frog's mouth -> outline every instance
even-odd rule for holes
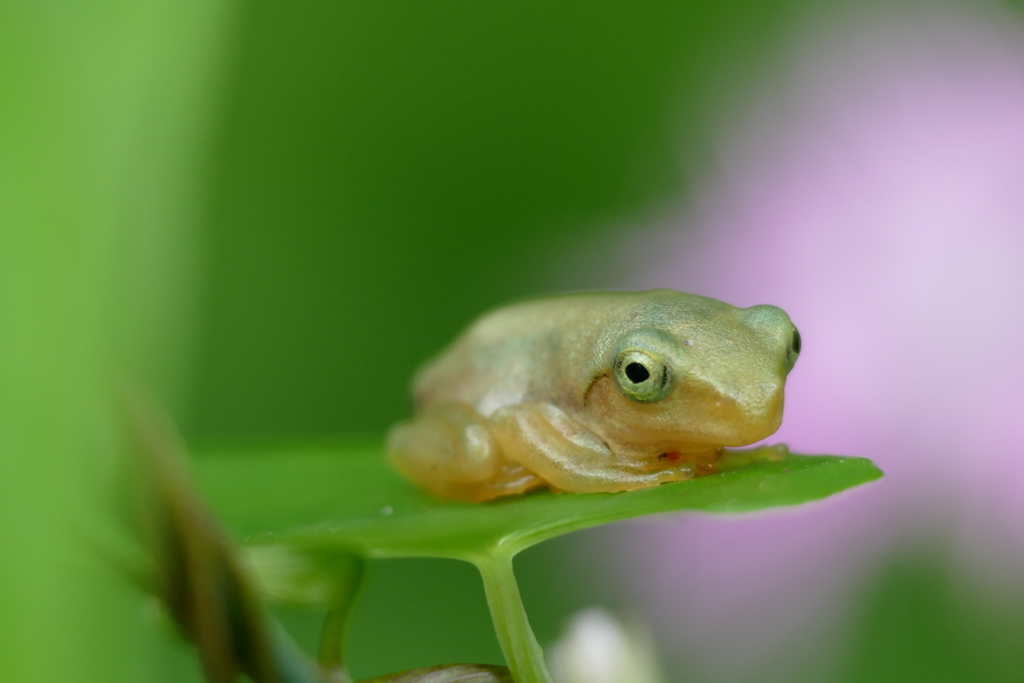
[[[608,376],[603,376],[593,383],[585,399],[588,425],[622,461],[628,461],[644,472],[671,468],[691,462],[697,465],[714,464],[725,447],[746,446],[767,438],[777,430],[781,422],[783,401],[781,392],[772,397],[768,403],[754,404],[679,392],[664,401],[647,404],[638,404],[622,397]]]
[[[760,422],[745,424],[733,422],[722,425],[705,425],[705,429],[697,432],[674,435],[669,429],[659,433],[631,434],[632,439],[642,452],[654,457],[664,454],[678,453],[683,456],[719,451],[723,448],[731,448],[747,446],[767,438],[777,431],[778,424]]]
[[[693,462],[697,467],[698,473],[709,473],[715,471],[714,464],[728,448],[746,446],[768,437],[776,430],[763,429],[756,432],[749,432],[742,435],[710,435],[706,438],[688,436],[685,441],[679,440],[665,439],[647,443],[643,450],[643,459],[650,469],[662,469],[680,465],[687,462]]]

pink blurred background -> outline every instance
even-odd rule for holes
[[[931,549],[944,558],[967,591],[991,599],[1024,589],[1024,212],[1024,32],[1016,17],[980,3],[971,12],[933,6],[914,12],[835,17],[800,33],[770,86],[748,96],[743,117],[735,117],[720,130],[715,168],[685,207],[670,207],[646,229],[632,230],[614,246],[623,287],[672,287],[747,306],[767,302],[785,307],[801,330],[805,349],[789,381],[786,422],[775,438],[799,452],[868,456],[887,473],[884,481],[815,506],[761,516],[718,519],[683,517],[660,524],[632,524],[620,535],[631,550],[619,564],[619,583],[656,623],[665,656],[701,680],[770,680],[795,673],[824,676],[842,657],[865,590],[878,568],[897,553]]]

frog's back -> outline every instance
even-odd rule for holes
[[[481,316],[443,352],[421,370],[414,382],[414,396],[418,406],[441,400],[454,400],[471,404],[486,416],[501,406],[533,400],[550,401],[571,412],[581,406],[587,388],[595,377],[605,371],[608,359],[618,338],[636,326],[650,322],[653,310],[679,308],[680,299],[703,299],[670,290],[582,294],[545,297],[512,304]]]

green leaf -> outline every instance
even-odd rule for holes
[[[197,463],[199,484],[220,517],[244,545],[282,544],[306,548],[337,548],[368,557],[426,556],[470,559],[500,546],[512,554],[544,540],[587,527],[648,514],[687,510],[718,513],[746,512],[813,501],[881,477],[881,471],[865,458],[793,455],[782,446],[727,453],[717,474],[632,492],[609,494],[572,494],[543,491],[481,504],[439,500],[404,480],[391,469],[379,444],[224,449],[205,454]]]
[[[720,471],[713,475],[631,492],[608,494],[575,494],[544,491],[482,503],[439,500],[414,486],[392,471],[379,444],[221,450],[198,460],[198,480],[216,511],[242,543],[268,550],[252,560],[262,570],[265,584],[282,586],[293,595],[317,594],[309,588],[328,585],[316,578],[316,566],[333,557],[378,557],[427,556],[460,559],[473,563],[480,571],[496,631],[513,679],[519,683],[550,683],[541,648],[531,631],[513,574],[512,557],[529,546],[575,530],[642,515],[687,510],[710,512],[744,512],[817,500],[883,476],[868,459],[792,455],[784,445],[729,453],[720,461]],[[325,661],[341,666],[340,652],[352,596],[341,591],[329,625]]]

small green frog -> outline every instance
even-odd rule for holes
[[[568,492],[616,492],[647,487],[715,471],[715,462],[726,447],[748,445],[775,433],[782,420],[784,383],[802,348],[799,333],[784,310],[767,304],[741,309],[713,299],[665,289],[645,292],[602,293],[555,296],[510,305],[482,316],[416,376],[413,386],[416,416],[391,428],[387,445],[391,462],[405,476],[442,498],[484,501],[545,486]]]

